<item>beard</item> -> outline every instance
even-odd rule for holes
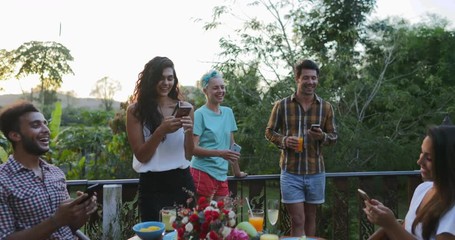
[[[48,147],[47,149],[42,148],[34,141],[30,138],[23,135],[22,136],[23,146],[25,151],[31,154],[35,155],[40,156],[44,154],[49,151]]]

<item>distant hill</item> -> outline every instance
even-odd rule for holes
[[[65,95],[58,92],[58,98],[62,103],[62,107],[65,108],[68,106],[75,108],[85,108],[94,110],[97,109],[103,109],[102,101],[100,99],[92,98],[77,98],[69,95]],[[0,107],[7,105],[17,100],[22,99],[27,99],[23,94],[2,94],[0,97]],[[114,110],[120,109],[120,102],[114,101],[113,106]]]
[[[57,93],[57,97],[62,103],[62,107],[65,108],[68,106],[75,108],[85,108],[93,110],[98,109],[104,109],[101,99],[93,98],[81,98],[73,97],[71,94]],[[188,101],[194,105],[195,104],[194,100],[198,98],[204,100],[204,96],[201,90],[196,87],[192,86],[181,86],[181,92],[184,96],[184,100]],[[24,94],[0,94],[0,107],[4,106],[17,100],[22,99],[27,99],[29,93]],[[116,110],[120,109],[120,102],[114,101],[113,105],[113,109]],[[40,94],[36,92],[34,95],[37,96]]]

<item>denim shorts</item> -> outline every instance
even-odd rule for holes
[[[298,203],[303,202],[313,204],[321,204],[325,202],[325,186],[326,180],[325,173],[303,175],[293,174],[287,172],[282,170],[281,172],[280,179],[282,199],[282,203]]]

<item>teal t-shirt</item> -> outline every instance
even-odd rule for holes
[[[220,106],[221,113],[217,114],[206,107],[206,105],[204,105],[194,112],[194,121],[193,134],[199,136],[199,146],[206,149],[212,149],[221,150],[230,149],[230,137],[232,132],[237,131],[237,127],[232,109],[228,107]],[[226,160],[220,157],[204,157],[192,156],[191,167],[207,173],[218,181],[224,181],[227,179],[227,175],[229,164]]]

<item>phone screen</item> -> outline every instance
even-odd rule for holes
[[[85,192],[83,192],[88,194],[89,195],[85,198],[83,199],[85,200],[81,200],[83,201],[79,203],[82,203],[90,199],[91,199],[95,192],[95,191],[99,184],[95,184],[90,186],[89,186]]]
[[[239,152],[239,154],[241,150],[241,146],[235,143],[231,146],[231,149],[230,150],[237,152]]]
[[[316,128],[320,128],[320,124],[312,124],[311,126],[311,130],[315,130]]]
[[[181,101],[179,101],[176,105],[172,113],[172,115],[176,117],[177,118],[183,117],[184,116],[188,116],[190,114],[192,107],[193,106],[183,105]]]
[[[185,107],[179,107],[179,108],[176,112],[175,117],[178,118],[185,116],[188,116],[190,113],[192,108],[188,106],[183,106]]]
[[[357,189],[359,194],[363,200],[371,201],[370,200],[370,198],[366,192],[360,189]]]

